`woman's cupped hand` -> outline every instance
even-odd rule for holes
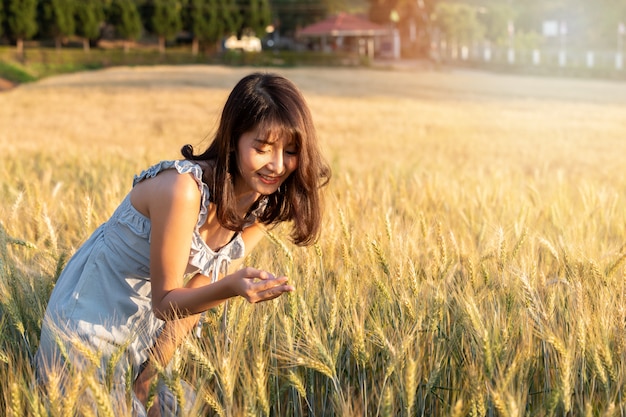
[[[226,276],[224,279],[230,282],[231,287],[236,294],[244,298],[251,303],[256,303],[271,300],[278,297],[284,293],[294,291],[295,287],[288,284],[288,278],[285,276],[275,277],[272,273],[250,267],[246,267]]]

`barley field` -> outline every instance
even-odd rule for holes
[[[194,404],[186,404],[188,415],[253,416],[618,416],[626,415],[626,173],[626,84],[603,81],[528,77],[460,71],[292,68],[276,70],[299,84],[309,103],[334,176],[326,191],[326,215],[321,239],[311,248],[297,248],[287,240],[287,229],[276,227],[244,262],[289,276],[297,291],[270,302],[254,306],[237,299],[210,313],[201,338],[189,338],[173,360],[173,371],[162,378],[178,394],[184,380],[198,391]],[[190,67],[121,68],[55,77],[0,93],[0,415],[18,416],[118,415],[106,387],[96,383],[92,375],[78,375],[66,391],[37,385],[31,360],[37,347],[41,320],[53,283],[68,258],[99,224],[105,221],[130,189],[133,175],[160,159],[177,158],[182,144],[206,145],[228,92],[240,78],[256,68]],[[224,307],[229,310],[227,329],[219,328]]]

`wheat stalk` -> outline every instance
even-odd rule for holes
[[[305,398],[306,400],[306,390],[304,382],[300,376],[295,372],[292,370],[288,370],[287,373],[287,378],[291,384],[292,387],[297,391],[301,398]]]
[[[559,261],[559,256],[557,251],[554,247],[546,238],[540,237],[538,239],[541,244],[542,244],[544,248],[546,248],[556,261]]]
[[[74,410],[78,409],[77,404],[80,394],[83,389],[82,383],[83,381],[81,373],[75,372],[77,373],[73,373],[71,378],[68,378],[67,384],[64,384],[65,389],[63,398],[62,403],[62,411],[61,415],[66,416],[73,415]]]
[[[10,411],[14,417],[20,417],[24,415],[24,411],[22,401],[22,395],[20,387],[17,382],[13,382],[10,386]]]
[[[464,408],[463,399],[458,399],[453,408],[451,416],[454,417],[461,417],[465,415],[464,412]]]
[[[611,277],[624,263],[626,260],[626,253],[624,253],[619,256],[617,260],[615,260],[608,268],[607,266],[606,274],[605,274],[607,278]]]
[[[92,228],[93,207],[93,203],[90,197],[87,195],[84,200],[85,202],[85,206],[83,220],[83,226],[84,230],[91,230]]]
[[[270,406],[269,401],[267,395],[267,381],[266,364],[265,359],[261,353],[257,351],[256,355],[256,359],[254,363],[254,367],[253,376],[256,388],[255,390],[257,399],[260,404],[263,411],[265,415],[270,415]]]
[[[227,414],[226,413],[224,409],[217,399],[215,395],[207,390],[204,390],[204,393],[203,397],[206,402],[209,406],[218,416],[223,417]]]
[[[49,406],[51,410],[54,415],[62,415],[60,414],[62,403],[61,404],[62,395],[60,389],[59,390],[61,379],[59,373],[55,370],[54,370],[46,374],[47,381],[46,386],[47,393],[49,402]]]
[[[85,382],[89,388],[92,395],[96,403],[97,408],[99,412],[98,414],[107,417],[114,417],[113,407],[111,403],[111,399],[105,391],[103,385],[97,382],[92,375],[88,375],[83,378]]]
[[[404,372],[404,379],[405,391],[406,403],[405,407],[406,411],[406,415],[412,415],[412,412],[415,405],[415,396],[417,388],[417,360],[409,356]]]
[[[90,365],[94,367],[100,367],[101,363],[101,356],[89,346],[82,342],[78,336],[69,338],[73,349],[80,353],[82,358],[88,359]],[[58,339],[57,345],[62,346],[66,346]],[[65,357],[67,361],[71,361],[71,358],[65,353]]]
[[[208,373],[207,375],[205,372],[205,377],[208,379],[215,374],[215,369],[209,358],[206,355],[198,346],[195,342],[192,341],[187,337],[184,342],[184,346],[197,363],[201,365]]]
[[[51,220],[47,213],[47,206],[45,203],[42,208],[43,210],[42,217],[47,229],[50,241],[50,246],[52,250],[52,253],[58,253],[58,240],[56,232]]]

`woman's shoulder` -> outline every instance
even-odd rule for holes
[[[197,208],[201,197],[201,192],[197,184],[193,178],[188,175],[180,175],[174,170],[166,170],[155,176],[147,179],[136,184],[129,193],[130,201],[134,208],[148,218],[152,218],[150,213],[154,207],[160,207],[164,208],[176,205],[178,207],[193,207]]]

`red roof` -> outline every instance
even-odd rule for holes
[[[304,28],[297,33],[301,36],[322,36],[326,35],[337,36],[349,36],[370,35],[388,33],[387,28],[357,16],[345,13],[340,14],[319,22],[313,24]]]

